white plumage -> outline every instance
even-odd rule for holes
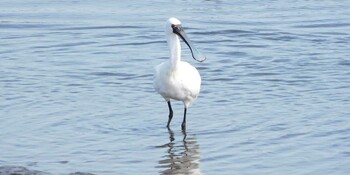
[[[162,63],[155,67],[154,80],[154,87],[157,92],[167,101],[169,109],[169,117],[167,126],[168,128],[173,116],[173,113],[170,102],[170,99],[181,101],[184,103],[184,116],[182,124],[182,129],[185,129],[186,125],[186,116],[187,108],[190,107],[193,102],[197,97],[200,91],[201,82],[201,78],[199,73],[195,67],[184,61],[181,61],[181,54],[180,37],[188,45],[191,50],[193,58],[198,61],[204,61],[205,57],[195,48],[187,37],[182,28],[181,23],[178,19],[174,18],[169,18],[167,21],[165,31],[168,45],[170,49],[170,59],[167,61]]]
[[[187,109],[197,97],[200,91],[201,79],[198,70],[188,63],[183,61],[180,61],[175,69],[171,69],[171,62],[166,62],[162,63],[156,67],[155,79],[154,86],[157,92],[167,101],[171,99],[178,100],[183,102]]]

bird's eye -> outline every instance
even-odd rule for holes
[[[181,31],[182,30],[182,26],[179,24],[177,25],[173,24],[171,25],[174,33],[176,33],[176,31]]]

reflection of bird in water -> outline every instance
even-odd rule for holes
[[[174,132],[169,129],[169,135],[170,142],[166,144],[160,146],[157,148],[167,148],[167,153],[159,162],[158,168],[163,169],[159,174],[166,175],[201,175],[200,171],[199,162],[200,158],[199,151],[199,146],[194,136],[188,136],[184,130],[183,133],[183,139],[177,142],[175,141]]]

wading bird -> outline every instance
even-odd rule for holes
[[[157,92],[165,99],[168,105],[169,111],[167,126],[169,128],[170,123],[173,117],[173,112],[170,100],[172,99],[182,101],[184,105],[184,113],[182,125],[182,130],[186,130],[186,116],[187,108],[191,106],[192,102],[196,99],[200,91],[201,82],[201,78],[199,73],[195,67],[184,61],[181,61],[181,53],[180,38],[185,42],[190,49],[194,59],[200,62],[204,61],[206,59],[193,45],[186,35],[183,29],[179,20],[175,18],[169,18],[166,23],[165,30],[168,45],[170,49],[170,59],[167,61],[160,64],[155,67],[154,80],[154,87]]]

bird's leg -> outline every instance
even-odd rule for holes
[[[170,124],[170,123],[173,117],[173,112],[170,101],[168,101],[167,104],[168,104],[169,112],[169,116],[167,124],[168,129]]]
[[[185,106],[184,110],[184,114],[183,121],[181,127],[182,125],[182,129],[183,131],[186,130],[186,115],[187,109]]]

